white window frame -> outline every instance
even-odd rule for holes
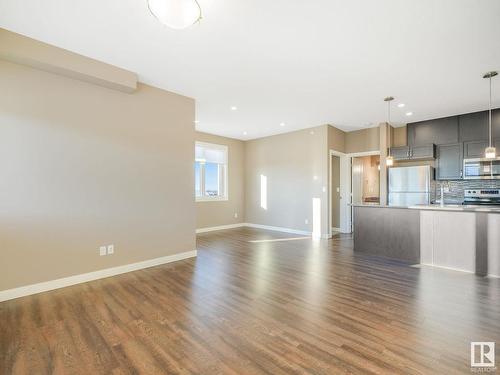
[[[194,146],[199,146],[209,148],[222,150],[226,156],[226,164],[219,164],[218,172],[219,186],[219,191],[223,190],[223,195],[215,196],[211,196],[205,195],[205,164],[200,162],[199,176],[201,196],[196,196],[196,186],[195,189],[195,196],[196,202],[224,201],[229,201],[228,179],[229,159],[229,155],[228,146],[224,145],[196,141]],[[195,163],[200,161],[195,159]]]

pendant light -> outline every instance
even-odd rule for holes
[[[163,24],[174,29],[184,29],[200,21],[202,17],[201,8],[197,0],[147,0],[150,12]]]
[[[388,103],[388,124],[390,124],[391,116],[390,118],[391,113],[390,111],[391,107],[391,103],[394,99],[394,97],[390,96],[385,98],[384,97],[384,101]],[[390,167],[391,165],[392,167],[394,163],[394,159],[391,155],[391,149],[390,144],[388,150],[388,155],[386,159],[386,165]]]
[[[485,153],[485,158],[490,159],[495,159],[496,157],[496,149],[492,144],[492,78],[499,74],[495,71],[492,71],[487,73],[482,77],[489,80],[489,146],[486,148]]]

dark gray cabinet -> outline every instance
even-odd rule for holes
[[[409,157],[409,147],[407,146],[404,146],[400,147],[394,147],[390,149],[390,153],[394,160],[399,160],[399,161],[403,160],[407,160]]]
[[[435,158],[435,144],[428,144],[430,145],[410,147],[406,146],[396,147],[390,149],[391,156],[397,161],[414,160],[429,160]]]
[[[489,136],[488,112],[481,112],[471,113],[459,116],[459,137],[461,142],[482,141],[487,140]]]
[[[463,157],[466,158],[481,158],[485,156],[485,150],[489,143],[486,139],[481,141],[477,141],[465,142],[463,147],[464,147]]]
[[[433,144],[429,144],[431,145],[415,146],[410,149],[410,159],[413,160],[435,159],[435,148],[436,146]]]
[[[407,130],[408,146],[412,147],[419,146],[423,146],[431,144],[447,144],[459,142],[459,136],[458,115],[450,117],[408,124]]]
[[[500,139],[500,108],[492,111],[492,135],[493,139]]]
[[[463,143],[453,143],[451,144],[437,145],[436,179],[441,180],[447,180],[462,179],[463,150]]]

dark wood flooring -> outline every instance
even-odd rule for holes
[[[246,228],[202,234],[198,236],[198,258],[183,261],[2,303],[0,307],[0,374],[338,374],[349,373],[396,374],[443,374],[470,373],[470,341],[496,341],[498,367],[500,340],[500,281],[447,270],[415,268],[399,263],[353,254],[350,236],[338,236],[331,240],[294,239],[273,241],[297,236]]]

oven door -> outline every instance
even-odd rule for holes
[[[463,174],[465,179],[500,179],[500,158],[492,159],[479,158],[475,159],[464,159],[464,170]]]

